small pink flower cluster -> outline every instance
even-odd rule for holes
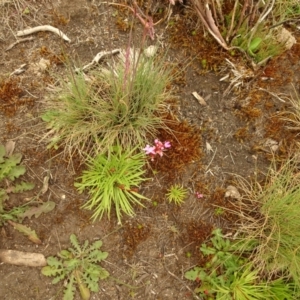
[[[202,194],[198,192],[196,192],[195,195],[198,199],[203,198],[203,194]]]
[[[151,158],[151,161],[153,161],[156,154],[160,155],[161,157],[163,156],[163,152],[166,148],[170,148],[171,147],[171,143],[168,141],[162,142],[157,139],[155,139],[154,142],[155,145],[154,146],[146,145],[146,147],[142,149],[146,152],[147,156],[149,154]]]

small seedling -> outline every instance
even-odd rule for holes
[[[214,210],[214,214],[217,216],[223,215],[224,213],[224,209],[220,207],[218,207]]]
[[[184,187],[177,184],[173,185],[172,185],[168,191],[167,196],[168,199],[170,203],[173,202],[178,205],[182,204],[187,194],[187,189],[184,188]]]
[[[70,300],[74,299],[75,287],[76,283],[80,292],[81,298],[85,300],[90,298],[90,292],[98,292],[99,288],[98,281],[105,279],[109,276],[109,272],[97,264],[107,258],[108,254],[109,253],[100,251],[100,247],[102,246],[102,241],[98,240],[89,246],[89,242],[86,240],[81,248],[76,236],[72,233],[70,240],[73,248],[68,248],[68,250],[63,250],[55,257],[51,256],[47,258],[47,263],[48,265],[42,268],[42,274],[46,276],[55,276],[52,282],[54,284],[58,283],[59,281],[66,280],[63,300]]]

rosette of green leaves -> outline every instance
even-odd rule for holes
[[[90,298],[90,292],[98,292],[99,288],[98,281],[107,278],[109,275],[108,271],[101,267],[98,263],[107,258],[108,254],[107,252],[102,252],[100,249],[102,245],[102,241],[99,240],[90,245],[86,239],[82,247],[80,246],[76,236],[72,233],[70,240],[73,247],[67,250],[63,250],[55,257],[51,256],[47,258],[47,263],[48,265],[42,268],[42,274],[46,276],[56,276],[51,283],[55,284],[62,280],[67,279],[67,284],[64,291],[64,300],[70,300],[74,299],[75,289],[76,283],[80,292],[81,298],[85,300]]]
[[[140,184],[147,179],[143,177],[145,170],[143,167],[145,163],[145,154],[137,150],[138,148],[124,150],[119,145],[112,148],[109,154],[100,154],[93,158],[88,158],[87,163],[88,169],[84,171],[80,178],[81,182],[76,182],[75,185],[80,193],[87,189],[89,194],[90,198],[82,207],[94,211],[92,219],[102,218],[103,214],[106,213],[110,216],[111,206],[115,207],[118,220],[121,224],[121,216],[122,212],[130,216],[134,215],[133,204],[137,204],[142,205],[140,201],[147,198],[137,192]]]
[[[173,202],[178,205],[182,204],[187,194],[187,189],[186,189],[182,186],[178,185],[180,184],[174,184],[176,185],[172,185],[168,191],[168,192],[166,195],[170,203]]]

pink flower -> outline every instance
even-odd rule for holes
[[[203,198],[203,194],[202,194],[198,192],[196,192],[195,195],[198,199]]]
[[[170,148],[171,147],[171,143],[169,141],[165,141],[164,144],[165,149],[166,148]]]
[[[157,139],[155,139],[154,142],[155,145],[153,146],[146,145],[146,147],[142,150],[146,151],[146,154],[148,154],[151,156],[151,160],[153,161],[156,154],[157,154],[161,157],[163,156],[163,152],[165,149],[166,148],[170,148],[171,146],[170,142],[169,141],[165,141],[164,143]]]
[[[146,147],[141,150],[143,150],[147,153],[145,154],[151,154],[155,155],[156,154],[155,150],[155,146],[152,146],[152,147],[148,145],[146,145]]]

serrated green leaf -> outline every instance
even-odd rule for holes
[[[4,162],[4,157],[6,153],[5,147],[2,145],[0,145],[0,163]]]
[[[216,253],[216,249],[209,247],[208,248],[206,244],[202,244],[202,246],[200,248],[201,252],[205,255],[209,255],[214,254]]]
[[[8,195],[5,190],[0,188],[0,215],[3,211],[4,213],[4,202],[9,199]]]
[[[67,250],[62,250],[62,252],[61,250],[59,254],[58,252],[58,256],[62,258],[63,259],[69,259],[73,257],[71,252]]]
[[[18,193],[31,190],[35,187],[34,183],[28,183],[23,181],[19,184],[16,184],[12,189],[12,193]]]
[[[62,272],[63,273],[57,276],[52,280],[52,284],[56,284],[60,281],[64,279],[66,277],[66,273]]]
[[[102,245],[103,244],[101,240],[98,240],[96,241],[92,244],[90,246],[87,250],[88,252],[92,252],[91,251],[100,249]]]
[[[62,269],[57,269],[56,267],[52,266],[46,266],[44,267],[43,267],[41,271],[43,275],[48,276],[56,276],[56,275],[61,273],[62,271]]]
[[[35,216],[35,218],[37,218],[43,213],[47,213],[51,211],[55,208],[55,203],[52,201],[48,201],[42,204],[37,207],[31,207],[22,214],[21,217],[23,219],[27,217],[30,219],[31,217]]]
[[[71,234],[70,239],[72,245],[78,253],[78,254],[81,253],[81,248],[79,244],[78,240],[75,234]]]
[[[89,242],[87,239],[84,243],[84,245],[82,247],[81,251],[84,252],[88,253],[87,246],[88,248]]]
[[[110,274],[109,273],[106,269],[102,268],[101,267],[101,271],[99,275],[99,279],[101,279],[102,280],[107,278],[107,276],[108,278]]]
[[[42,243],[40,239],[38,237],[35,231],[28,227],[24,225],[17,223],[16,223],[12,221],[8,221],[15,229],[24,234],[33,242],[37,244],[41,244]]]
[[[47,263],[49,266],[53,266],[57,267],[57,268],[62,266],[62,263],[56,258],[52,256],[49,256],[47,259]]]
[[[8,178],[12,181],[13,181],[20,176],[25,174],[26,170],[25,166],[17,165],[19,166],[14,166],[9,172],[7,175]]]
[[[64,262],[64,266],[67,268],[72,269],[72,270],[79,266],[81,261],[80,259],[75,258]]]
[[[89,261],[92,262],[99,262],[107,258],[108,254],[107,252],[103,252],[98,250],[94,250],[90,252],[89,257]]]
[[[186,272],[185,275],[184,275],[186,279],[193,281],[200,280],[204,280],[207,276],[206,272],[201,268],[200,267],[196,267]]]
[[[47,259],[47,264],[50,266],[61,266],[61,262],[55,257],[53,256],[49,256]]]

